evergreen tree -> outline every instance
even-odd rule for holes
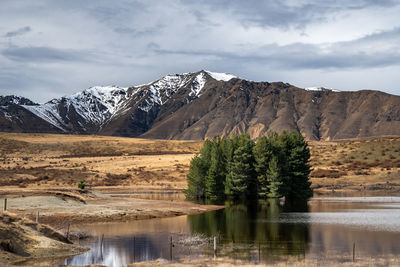
[[[184,191],[187,199],[195,200],[196,199],[203,199],[206,197],[205,190],[205,182],[208,171],[210,167],[212,144],[211,140],[205,140],[205,141],[199,155],[196,155],[191,161],[189,169],[189,173],[187,177],[188,185],[188,189]]]
[[[293,132],[289,133],[285,131],[278,135],[273,132],[269,132],[266,137],[261,137],[255,145],[248,134],[244,134],[239,137],[235,135],[229,138],[222,138],[216,137],[212,140],[206,140],[199,154],[192,159],[188,176],[188,189],[184,191],[188,199],[194,199],[205,198],[211,200],[223,200],[226,196],[248,198],[253,198],[257,197],[264,198],[268,197],[273,198],[284,196],[288,199],[308,198],[312,196],[309,179],[309,174],[311,170],[309,163],[310,151],[306,142],[300,133]]]
[[[251,197],[255,198],[257,193],[257,185],[256,174],[254,170],[254,159],[253,152],[254,142],[250,138],[248,134],[244,134],[239,137],[238,147],[234,151],[232,160],[229,165],[229,171],[226,178],[225,189],[225,193],[230,196],[235,198],[240,197]]]
[[[210,167],[211,157],[212,153],[213,141],[206,139],[204,142],[202,149],[200,151],[200,155],[202,159],[204,165],[207,169]]]
[[[206,171],[207,171],[205,167],[202,159],[200,155],[196,155],[191,161],[190,164],[189,173],[187,177],[188,187],[188,189],[184,191],[185,194],[187,199],[193,200],[200,199],[204,199],[205,197],[205,181]]]
[[[310,153],[307,143],[304,139],[302,135],[296,132],[286,133],[288,132],[283,132],[280,136],[280,140],[282,145],[282,149],[284,153],[287,160],[287,164],[285,167],[285,178],[284,183],[285,187],[281,194],[289,198],[307,198],[312,197],[313,192],[311,188],[311,183],[309,180],[309,175],[311,171],[311,166],[309,165]]]
[[[229,137],[223,137],[221,140],[221,144],[222,150],[224,154],[225,159],[227,163],[231,162],[233,160],[234,152],[237,148],[239,145],[239,137],[235,134]]]
[[[266,172],[267,182],[267,196],[271,198],[278,198],[282,196],[280,192],[283,182],[282,183],[281,169],[278,162],[278,158],[275,156],[273,156],[270,161],[269,164],[268,168]]]
[[[210,166],[208,170],[205,182],[206,192],[206,198],[213,201],[218,201],[224,199],[224,188],[226,173],[226,165],[224,155],[221,146],[221,140],[218,138],[214,138],[212,143],[211,154]]]
[[[268,132],[266,136],[260,137],[255,146],[253,151],[255,159],[255,170],[257,174],[258,186],[258,193],[259,197],[264,198],[268,197],[268,186],[269,186],[267,170],[268,170],[270,162],[273,156],[280,152],[280,149],[278,139],[278,135],[274,132]]]

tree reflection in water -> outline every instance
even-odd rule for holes
[[[219,243],[226,247],[230,244],[245,244],[249,254],[251,249],[260,247],[262,258],[272,255],[304,255],[307,250],[310,239],[309,223],[283,223],[280,219],[281,214],[285,213],[300,212],[309,212],[307,201],[297,200],[281,202],[279,199],[268,199],[254,202],[239,203],[229,202],[225,203],[226,208],[224,209],[197,215],[188,216],[188,221],[190,225],[192,233],[201,234],[219,237]]]

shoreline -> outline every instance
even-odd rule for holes
[[[36,212],[39,211],[39,223],[45,227],[50,226],[65,237],[67,229],[76,229],[82,224],[117,222],[125,222],[137,220],[171,217],[183,215],[197,214],[213,210],[224,208],[224,206],[210,205],[202,205],[182,200],[183,199],[158,200],[138,198],[137,195],[151,195],[151,193],[182,196],[181,191],[168,189],[154,188],[142,188],[135,191],[131,188],[125,187],[105,188],[95,188],[91,190],[83,191],[75,189],[52,190],[49,188],[40,190],[36,189],[6,188],[2,187],[0,191],[0,198],[8,197],[8,212],[14,213],[18,220],[27,221],[35,226]],[[80,254],[86,251],[84,247],[77,247],[76,240],[72,239],[76,242],[70,247],[60,251],[42,248],[42,252],[37,256],[33,254],[27,257],[19,255],[1,255],[0,263],[34,265],[39,262],[56,262],[63,258]],[[183,266],[189,262],[178,263],[160,263],[154,262],[142,263],[138,265],[133,264],[128,266],[150,266],[155,263],[162,265]],[[324,194],[314,194],[314,197],[329,197],[330,193]],[[225,259],[217,263],[228,264],[236,264]],[[375,192],[381,195],[388,195],[388,192],[380,194],[375,191],[366,193],[370,195]],[[41,236],[40,232],[30,236],[35,238]],[[346,193],[354,196],[354,192],[350,191]]]
[[[38,211],[40,223],[46,224],[66,233],[68,226],[82,224],[116,222],[125,222],[129,221],[171,217],[196,214],[224,208],[222,205],[207,205],[194,203],[184,200],[182,191],[178,189],[145,187],[141,188],[123,187],[100,187],[85,191],[69,188],[60,189],[42,188],[30,189],[15,187],[0,187],[0,207],[3,208],[3,199],[8,198],[7,210],[35,222]],[[334,191],[326,190],[315,190],[314,197],[383,196],[400,196],[399,192],[394,192],[390,190],[369,190],[365,191],[339,190]],[[155,197],[156,199],[146,199],[146,197]],[[171,198],[169,199],[157,199],[158,198]]]
[[[3,188],[0,189],[0,198],[8,198],[7,205],[7,210],[16,214],[30,219],[35,220],[39,211],[39,222],[61,229],[67,228],[67,225],[106,222],[139,220],[157,218],[173,217],[183,215],[197,214],[209,211],[223,208],[225,206],[213,205],[203,205],[179,199],[175,200],[164,200],[146,199],[138,197],[137,194],[141,194],[146,195],[145,191],[140,190],[135,191],[130,188],[102,188],[82,191],[74,189],[53,190],[49,189],[39,189]],[[177,193],[180,191],[175,191],[158,189],[157,193],[164,194]],[[4,206],[2,202],[0,206]]]
[[[67,238],[71,227],[71,235],[80,224],[116,222],[126,222],[136,220],[171,217],[183,215],[197,214],[213,210],[224,208],[224,206],[210,205],[203,205],[181,200],[156,200],[136,198],[132,195],[139,192],[127,192],[129,189],[113,188],[82,191],[74,189],[53,190],[49,189],[33,189],[9,188],[1,187],[0,192],[0,208],[3,209],[3,199],[7,197],[7,211],[0,212],[0,230],[5,233],[15,230],[18,234],[7,237],[2,235],[0,239],[2,247],[0,249],[0,264],[10,265],[14,264],[35,265],[39,262],[46,262],[51,266],[62,258],[82,254],[88,249],[77,245],[76,240],[71,236],[73,244]],[[43,236],[39,229],[51,229],[61,241],[55,240],[53,236]],[[36,248],[37,244],[36,240],[44,239],[46,241],[41,241],[42,247]],[[21,238],[15,236],[25,236],[21,245]],[[39,212],[38,223],[36,223],[36,217]],[[23,252],[19,247],[24,247]],[[51,246],[46,244],[57,244]]]

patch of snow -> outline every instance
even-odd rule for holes
[[[127,88],[122,88],[114,86],[95,86],[65,98],[67,102],[67,106],[69,109],[72,105],[77,113],[83,118],[87,121],[97,124],[102,124],[112,117],[120,108],[127,98]]]
[[[204,71],[206,72],[214,79],[220,81],[228,81],[232,79],[233,78],[238,78],[238,77],[231,74],[223,73],[219,73],[208,71]]]
[[[64,127],[65,125],[63,121],[58,112],[57,108],[53,103],[49,102],[44,104],[36,106],[24,105],[20,105],[24,108],[46,121],[65,132],[67,131]]]
[[[0,101],[1,105],[6,106],[15,104],[16,105],[24,105],[22,104],[31,105],[37,105],[37,104],[30,100],[26,98],[18,96],[12,95],[9,95],[5,96],[0,96]]]
[[[184,86],[188,83],[190,79],[190,75],[178,74],[173,75],[168,75],[160,79],[153,83],[149,87],[149,96],[138,108],[146,112],[151,110],[155,104],[162,105],[180,88]]]
[[[2,111],[6,119],[12,122],[13,120],[13,116],[8,113],[7,111],[3,110]],[[4,108],[6,108],[5,106]]]
[[[69,111],[72,107],[86,123],[92,123],[100,126],[109,120],[119,112],[122,109],[126,107],[128,97],[127,88],[122,88],[114,86],[95,86],[78,93],[59,99],[54,99],[44,104],[36,106],[21,105],[26,109],[60,129],[66,131],[67,122],[64,121],[59,114],[58,106],[62,105]],[[82,125],[78,120],[78,124],[83,127]],[[139,90],[137,90],[132,93],[134,94]]]
[[[206,78],[204,74],[204,73],[201,72],[201,73],[197,75],[193,82],[192,81],[191,91],[189,94],[189,96],[194,97],[192,96],[196,97],[200,96],[200,93],[204,86],[206,82]]]
[[[340,90],[335,89],[331,88],[319,87],[308,87],[304,88],[305,90],[310,91],[326,91],[341,92]]]

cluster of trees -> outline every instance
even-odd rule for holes
[[[302,135],[296,132],[284,132],[279,135],[275,132],[271,132],[254,142],[247,133],[240,136],[224,137],[215,137],[211,140],[206,140],[199,154],[192,159],[187,179],[188,183],[188,188],[185,192],[187,199],[205,199],[215,201],[219,201],[229,198],[244,198],[248,199],[263,198],[275,198],[284,196],[291,199],[311,197],[313,192],[310,187],[309,176],[311,169],[309,164],[310,152],[307,144]]]

